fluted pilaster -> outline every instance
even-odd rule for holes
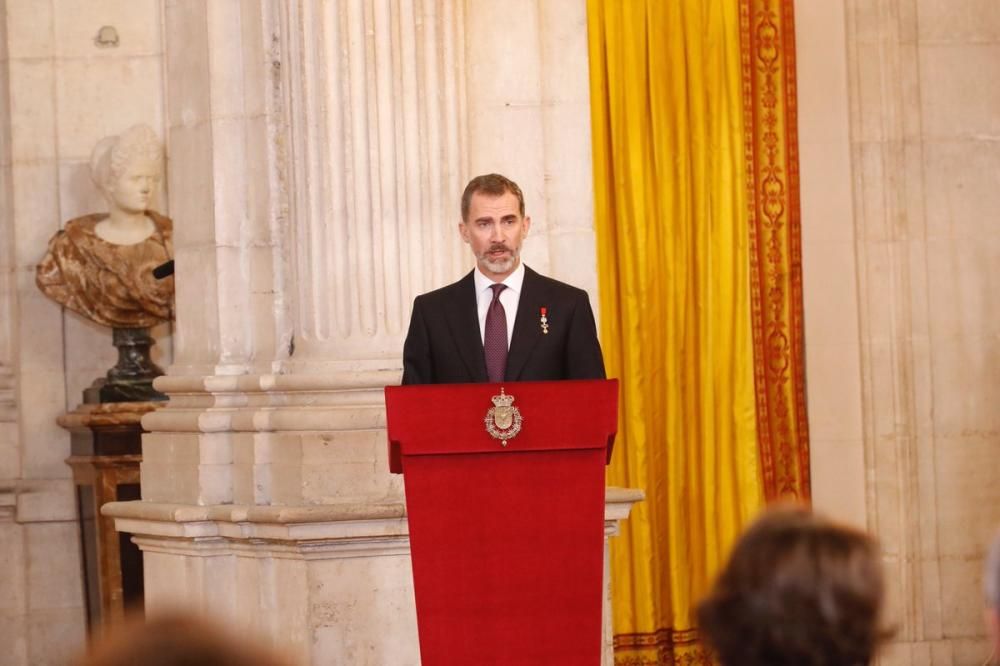
[[[461,5],[442,1],[411,3],[299,0],[293,2],[168,4],[168,73],[179,81],[168,101],[171,130],[171,211],[188,226],[177,224],[179,356],[171,374],[350,371],[397,365],[413,296],[458,277],[465,262],[455,228],[465,169],[463,34]],[[190,43],[192,33],[205,36],[201,44]],[[191,58],[203,47],[208,57]],[[215,270],[206,284],[206,268]]]
[[[289,214],[294,242],[297,349],[312,359],[393,359],[398,357],[413,295],[456,278],[462,267],[455,227],[465,151],[461,89],[463,77],[461,4],[438,1],[396,3],[355,1],[336,3],[303,0],[285,4],[281,25],[285,64],[281,75],[287,102],[290,198]]]

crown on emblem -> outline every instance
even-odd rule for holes
[[[506,394],[503,387],[501,387],[501,393],[492,397],[491,399],[493,403],[496,407],[510,407],[514,401],[514,397]]]

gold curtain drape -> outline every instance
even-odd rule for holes
[[[787,82],[778,37],[790,28],[790,14],[755,32],[753,21],[769,3],[764,0],[588,0],[590,46],[595,208],[603,342],[609,374],[621,379],[621,419],[617,449],[608,474],[609,485],[644,488],[646,495],[611,545],[616,664],[710,664],[697,639],[693,611],[738,533],[769,497],[808,494],[808,451],[805,434],[801,371],[801,293],[790,286],[798,280],[797,225],[794,184],[788,184],[788,150],[770,148],[786,138],[793,111],[778,94]],[[771,61],[770,85],[757,75],[754,48]]]

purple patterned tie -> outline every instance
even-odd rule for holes
[[[487,311],[484,330],[484,351],[489,382],[501,382],[504,378],[508,351],[507,340],[507,325],[505,311],[503,306],[499,299],[500,293],[507,286],[501,283],[496,283],[489,286],[494,291],[492,300]]]

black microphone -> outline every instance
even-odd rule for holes
[[[158,279],[162,279],[174,274],[174,260],[172,259],[154,268],[152,271],[154,278]]]

